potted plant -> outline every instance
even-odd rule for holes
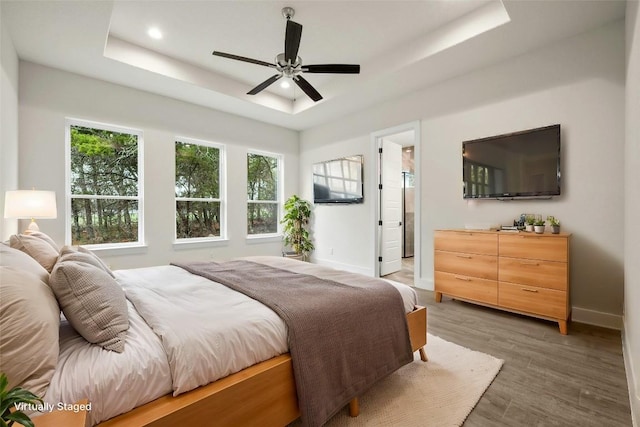
[[[560,221],[556,218],[553,216],[548,216],[547,219],[552,230],[552,234],[559,234],[560,230]]]
[[[540,234],[544,233],[545,229],[545,220],[539,219],[537,219],[534,223],[534,229],[535,233]]]
[[[284,244],[292,249],[293,253],[293,257],[304,260],[308,258],[309,253],[314,249],[314,247],[309,237],[309,233],[306,228],[311,214],[311,203],[300,198],[296,195],[292,195],[284,204],[285,214],[281,222],[284,226],[283,230],[284,236]],[[285,252],[285,257],[290,255]]]
[[[8,380],[5,374],[1,372],[0,377],[0,426],[5,427],[10,427],[16,422],[25,427],[34,427],[34,424],[30,417],[20,410],[13,410],[16,404],[26,404],[34,406],[43,404],[43,400],[31,392],[19,387],[15,387],[7,391],[8,384]]]
[[[531,232],[534,231],[534,224],[536,219],[534,215],[531,215],[529,214],[525,216],[525,221],[524,219],[525,225],[525,229],[527,232]]]

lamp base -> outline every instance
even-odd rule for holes
[[[29,234],[32,232],[40,232],[39,227],[33,218],[31,221],[29,225],[25,231],[24,234]]]

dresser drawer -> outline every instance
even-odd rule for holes
[[[498,258],[494,256],[441,251],[435,251],[434,266],[435,270],[439,271],[492,280],[497,280],[498,276]]]
[[[498,236],[494,233],[469,232],[461,231],[435,231],[434,247],[436,250],[477,254],[493,255],[497,255],[498,247]]]
[[[534,259],[564,262],[568,262],[568,240],[564,237],[555,237],[551,235],[544,235],[526,234],[523,233],[515,235],[499,235],[499,255],[505,257]]]
[[[567,263],[550,261],[528,259],[499,257],[498,280],[502,282],[508,282],[565,291],[568,289],[568,274]]]
[[[451,296],[482,302],[495,305],[498,303],[498,288],[497,281],[475,278],[462,275],[436,271],[435,274],[435,291]]]
[[[567,293],[562,291],[508,283],[503,282],[499,282],[498,295],[498,305],[501,307],[539,315],[557,319],[567,319],[568,314],[567,309]]]

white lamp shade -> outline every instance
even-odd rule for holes
[[[56,197],[55,192],[51,191],[21,190],[15,190],[13,191],[6,191],[5,198],[4,217],[18,219],[22,218],[41,219],[52,219],[57,217]]]

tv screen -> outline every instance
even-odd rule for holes
[[[463,142],[463,190],[464,198],[513,198],[538,197],[560,195],[560,124]]]
[[[338,159],[313,164],[314,203],[363,203],[363,155],[355,155]]]

